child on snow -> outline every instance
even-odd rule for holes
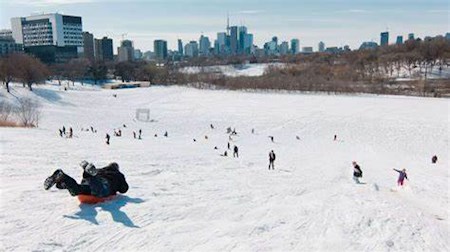
[[[397,182],[399,186],[403,186],[404,180],[405,179],[407,179],[408,180],[406,172],[406,169],[401,170],[401,171],[396,169],[392,169],[400,174],[399,175]]]

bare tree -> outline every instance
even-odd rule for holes
[[[46,65],[44,65],[41,61],[34,57],[24,54],[17,54],[17,65],[14,67],[17,67],[17,75],[18,79],[22,81],[23,84],[28,86],[29,90],[32,91],[32,84],[35,84],[45,80],[49,75],[49,71]]]
[[[19,105],[17,109],[17,115],[19,119],[23,126],[28,127],[37,127],[40,117],[40,104],[36,101],[26,97],[19,99]]]
[[[4,84],[9,94],[10,90],[9,85],[11,81],[13,81],[15,75],[17,75],[16,65],[16,58],[18,57],[17,54],[11,54],[6,57],[2,58],[0,58],[0,78]]]

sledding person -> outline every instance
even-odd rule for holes
[[[434,165],[438,160],[437,156],[435,155],[434,155],[431,160]]]
[[[169,132],[165,131],[164,137],[168,137],[168,133]]]
[[[110,136],[107,132],[106,137],[106,144],[109,145],[110,143]]]
[[[393,169],[395,171],[399,173],[399,176],[397,181],[398,185],[399,186],[403,186],[404,182],[404,178],[405,179],[409,180],[408,179],[406,172],[406,169],[401,170]]]
[[[213,124],[210,124],[210,128],[213,129],[214,129],[214,128]]]
[[[238,148],[235,144],[233,151],[233,157],[237,157],[238,158],[239,157],[238,152]]]
[[[117,163],[112,163],[105,167],[98,169],[91,163],[83,161],[79,164],[83,170],[82,179],[81,183],[79,184],[71,177],[66,174],[60,169],[56,170],[52,175],[45,180],[44,185],[44,189],[47,190],[56,184],[57,189],[67,189],[72,196],[81,195],[90,195],[98,197],[105,197],[114,195],[118,192],[123,194],[123,193],[127,192],[129,187],[125,179],[125,176],[119,171],[119,167]]]
[[[271,166],[274,171],[274,162],[276,158],[276,156],[273,150],[271,150],[271,152],[269,154],[269,165],[268,169],[270,170]]]
[[[139,129],[139,132],[138,139],[141,139],[142,131],[142,129]]]
[[[69,129],[69,138],[72,138],[73,136],[73,130],[71,126]]]
[[[363,177],[362,176],[362,172],[363,173],[360,167],[356,162],[357,161],[353,161],[352,163],[354,170],[353,175],[353,179],[356,183],[360,184],[359,178]]]
[[[274,137],[272,136],[268,136],[271,140],[271,142],[274,142]]]
[[[66,135],[66,130],[64,125],[62,128],[62,130],[64,135]]]
[[[60,137],[63,137],[63,133],[62,129],[59,129],[59,133]]]

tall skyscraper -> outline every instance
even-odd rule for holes
[[[114,59],[113,50],[113,40],[105,36],[101,39],[95,39],[95,59],[98,61],[111,61]]]
[[[231,54],[235,55],[236,54],[238,53],[238,27],[236,26],[232,26],[230,29],[230,46]]]
[[[397,46],[398,45],[403,44],[403,36],[399,35],[398,37],[397,35],[396,41]]]
[[[244,38],[244,51],[243,53],[247,55],[255,53],[253,51],[253,34],[251,34],[247,33]]]
[[[380,35],[380,46],[385,46],[389,44],[389,32],[385,31],[387,32],[382,32]]]
[[[82,18],[78,16],[63,15],[58,13],[47,14],[24,17],[16,17],[11,19],[12,35],[16,42],[23,45],[26,52],[33,54],[46,63],[60,62],[64,62],[73,58],[78,57],[78,54],[83,52]]]
[[[164,60],[167,58],[168,52],[167,45],[167,41],[163,40],[155,40],[154,43],[154,51],[156,59],[163,60]]]
[[[320,41],[318,45],[318,51],[320,52],[324,52],[325,50],[325,43],[322,41]]]
[[[121,45],[118,49],[118,61],[120,62],[129,61],[133,61],[134,59],[134,53],[133,42],[129,40],[123,40],[121,43]]]
[[[92,62],[95,61],[94,42],[94,35],[88,32],[83,32],[83,49],[84,47],[83,53],[85,58]]]
[[[299,53],[300,51],[300,43],[298,39],[292,39],[291,42],[291,53],[294,54],[294,55]]]
[[[247,34],[247,27],[243,26],[240,26],[238,29],[239,36],[238,37],[238,53],[240,54],[244,54],[245,52],[245,38]]]
[[[281,55],[285,55],[289,53],[289,43],[287,41],[283,41],[280,45],[280,47],[279,51]]]
[[[201,35],[200,40],[199,38],[199,43],[200,47],[199,50],[199,54],[202,56],[207,56],[209,55],[209,51],[211,46],[211,44],[208,37],[206,36]]]
[[[185,45],[184,52],[185,50],[185,55],[188,57],[198,57],[198,43],[195,41],[190,41],[189,43]]]
[[[183,44],[181,39],[178,39],[178,52],[182,57],[183,55]]]
[[[218,52],[216,52],[220,55],[224,55],[226,53],[227,49],[227,36],[225,32],[219,32],[221,33],[217,33],[217,43],[218,49],[217,47]]]

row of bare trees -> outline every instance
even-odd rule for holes
[[[263,76],[253,77],[242,76],[238,77],[229,77],[215,73],[184,74],[178,83],[204,83],[226,88],[237,89],[275,89],[334,92],[354,92],[421,95],[450,95],[450,86],[447,79],[427,80],[429,73],[435,69],[448,68],[450,57],[450,41],[442,37],[435,38],[423,41],[417,40],[410,40],[401,45],[395,45],[368,50],[360,50],[336,54],[324,53],[318,53],[307,55],[288,56],[281,58],[281,62],[286,63],[283,67],[277,66],[269,67]],[[410,77],[411,81],[400,84],[395,81],[399,77]]]
[[[12,81],[17,81],[23,83],[23,87],[27,86],[31,92],[32,88],[32,85],[43,81],[47,79],[50,73],[48,67],[44,64],[38,59],[32,56],[26,54],[20,53],[15,54],[11,54],[7,56],[0,59],[0,78],[6,88],[8,92],[10,92],[9,85]]]

